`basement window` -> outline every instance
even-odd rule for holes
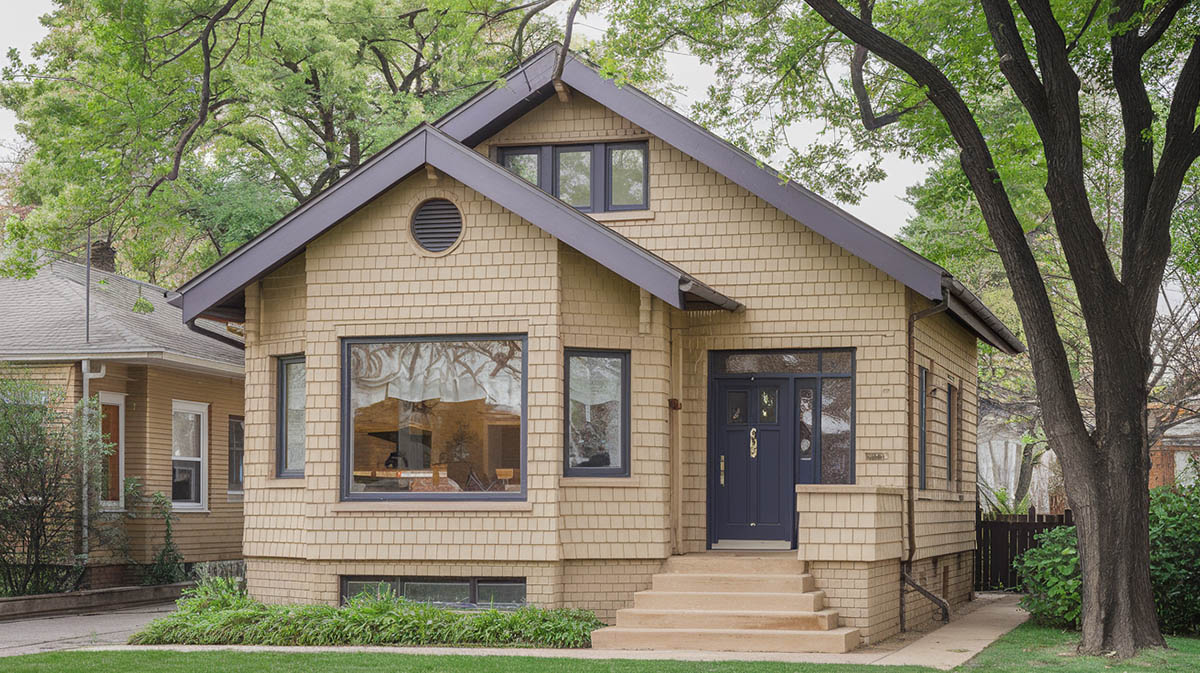
[[[383,594],[388,593],[414,601],[443,607],[461,609],[483,609],[492,608],[510,611],[526,605],[526,578],[438,577],[361,577],[350,576],[342,578],[341,589],[342,604],[363,593]]]

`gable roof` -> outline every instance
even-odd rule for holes
[[[984,341],[1010,354],[1025,351],[1023,343],[972,293],[944,269],[813,192],[785,178],[750,155],[634,87],[620,85],[600,75],[594,67],[568,52],[562,75],[563,82],[756,195],[774,207],[928,299],[948,302],[948,311]],[[490,86],[436,121],[436,126],[467,146],[475,146],[555,94],[552,77],[561,46],[553,45],[542,50],[506,76],[505,86]]]
[[[233,317],[244,304],[243,288],[302,252],[308,243],[428,163],[475,190],[674,307],[687,310],[721,309],[738,311],[743,305],[709,288],[694,277],[558,199],[546,193],[431,126],[424,123],[370,159],[365,164],[178,289],[184,321],[206,314]]]
[[[243,351],[222,324],[210,323],[203,326],[215,336],[208,336],[187,328],[179,309],[169,304],[163,288],[92,268],[90,339],[85,339],[85,318],[86,268],[81,264],[58,260],[45,265],[32,279],[0,278],[0,360],[18,361],[70,360],[92,357],[166,361],[189,368],[239,374],[243,365]],[[139,298],[154,308],[148,312],[134,312],[134,306]]]
[[[505,76],[505,84],[489,86],[430,126],[424,124],[383,150],[334,185],[180,288],[185,320],[201,315],[239,316],[244,308],[242,288],[301,252],[307,243],[428,162],[434,165],[676,307],[737,310],[741,305],[601,224],[506,171],[469,149],[554,95],[553,72],[560,46],[553,44]],[[803,187],[785,179],[744,152],[631,86],[620,87],[600,75],[596,69],[568,53],[562,77],[566,84],[704,164],[786,214],[930,300],[946,302],[950,314],[981,339],[1007,353],[1024,351],[1021,342],[974,294],[942,268]]]

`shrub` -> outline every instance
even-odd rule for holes
[[[368,591],[349,600],[343,608],[320,605],[266,605],[249,597],[235,578],[212,577],[203,580],[193,589],[186,590],[175,613],[155,621],[131,638],[131,644],[366,645],[465,645],[573,648],[590,646],[590,632],[604,625],[590,611],[526,607],[513,611],[460,611],[409,601],[384,588],[377,593]]]
[[[163,545],[155,555],[154,559],[145,568],[143,579],[144,585],[153,585],[170,584],[184,581],[187,577],[183,556],[173,539],[173,521],[175,517],[171,501],[162,492],[155,492],[152,496],[152,509],[154,516],[163,519],[165,528]]]
[[[1164,487],[1151,490],[1149,518],[1151,579],[1157,613],[1161,629],[1168,634],[1193,635],[1200,633],[1200,593],[1195,590],[1200,584],[1200,483],[1184,486]],[[1076,528],[1060,527],[1037,535],[1039,546],[1028,551],[1016,560],[1016,568],[1026,593],[1021,605],[1039,622],[1049,625],[1078,628],[1081,608],[1081,575],[1078,561]]]

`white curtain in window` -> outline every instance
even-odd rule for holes
[[[355,344],[351,345],[352,406],[357,409],[369,406],[389,397],[412,403],[435,399],[447,402],[486,400],[490,406],[520,414],[522,397],[522,342],[515,340],[491,341],[452,341]]]

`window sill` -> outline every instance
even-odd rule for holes
[[[924,501],[966,502],[966,493],[928,490],[925,491],[917,490],[917,501]]]
[[[526,501],[494,501],[344,501],[331,504],[330,511],[336,513],[354,513],[359,512],[378,513],[401,512],[449,512],[470,511],[523,512],[532,511],[533,503]]]
[[[302,478],[268,478],[265,482],[260,485],[264,488],[285,488],[304,489],[306,481]]]
[[[558,482],[559,488],[576,487],[641,487],[640,481],[635,477],[629,477],[560,477]]]
[[[652,210],[624,210],[622,211],[610,211],[586,213],[595,220],[600,222],[621,221],[630,221],[653,220],[656,216],[656,212]]]

